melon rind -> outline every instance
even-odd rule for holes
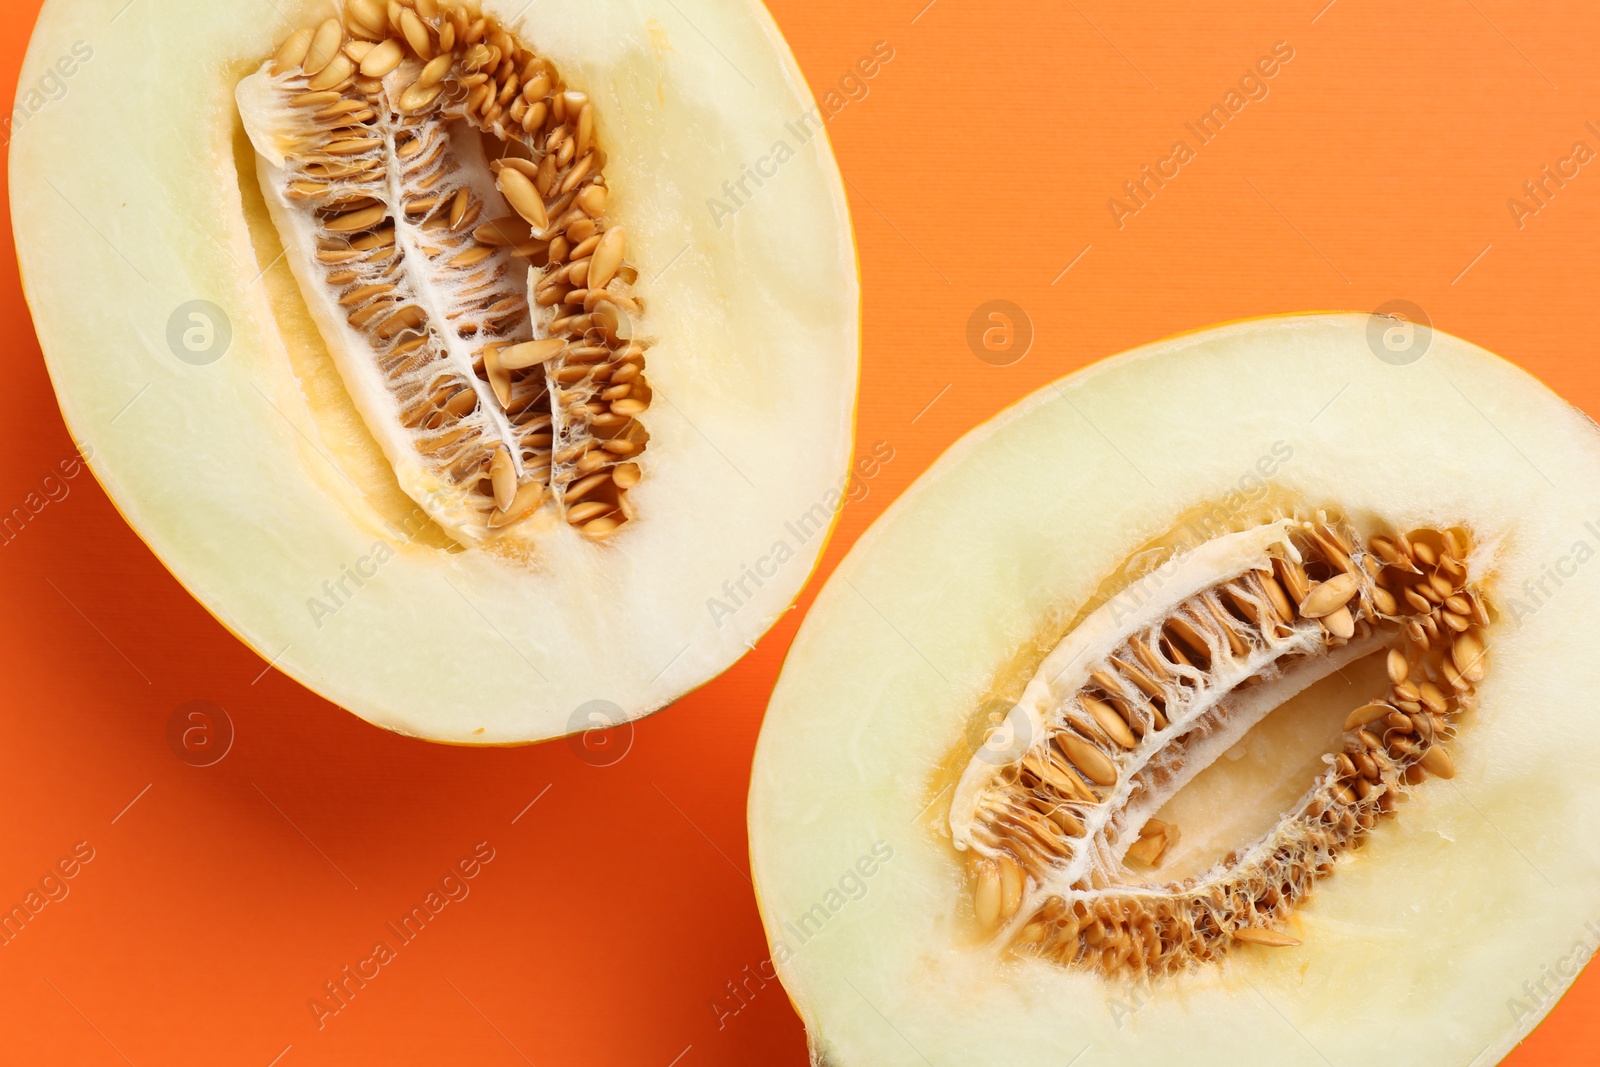
[[[949,1064],[1357,1064],[1380,1054],[1386,1062],[1456,1067],[1493,1064],[1533,1028],[1600,943],[1600,794],[1590,770],[1600,761],[1600,661],[1592,652],[1600,614],[1600,431],[1522,370],[1437,330],[1421,360],[1397,366],[1374,356],[1367,315],[1319,315],[1246,321],[1150,345],[1051,384],[959,442],[873,525],[819,595],[790,652],[758,741],[749,808],[752,868],[777,969],[807,1026],[815,1061],[837,1067]],[[1490,631],[1490,670],[1452,748],[1457,777],[1428,781],[1323,881],[1286,930],[1305,943],[1292,949],[1236,948],[1225,961],[1147,988],[998,952],[974,932],[964,869],[947,836],[951,753],[975,746],[971,715],[1007,664],[1073,615],[1137,548],[1173,528],[1186,510],[1260,492],[1257,460],[1291,448],[1270,479],[1275,492],[1345,508],[1358,523],[1380,516],[1402,528],[1462,523],[1486,549],[1471,561],[1502,613]],[[1536,604],[1523,584],[1561,571]]]
[[[790,545],[793,557],[727,614],[709,605],[804,514],[832,519],[849,467],[859,343],[859,291],[847,203],[825,133],[792,144],[793,159],[731,215],[711,211],[707,202],[815,105],[769,14],[755,0],[643,0],[599,5],[568,0],[484,3],[597,103],[616,220],[625,224],[650,307],[652,408],[646,478],[633,495],[640,517],[609,544],[592,545],[546,512],[529,520],[525,555],[445,551],[446,538],[398,536],[391,523],[405,502],[354,410],[325,399],[339,388],[296,377],[292,357],[327,356],[283,265],[251,242],[272,240],[235,108],[234,89],[294,29],[334,14],[334,5],[301,0],[272,7],[187,0],[48,0],[21,73],[25,93],[79,42],[93,54],[17,131],[11,145],[11,202],[25,290],[65,419],[115,505],[165,565],[216,617],[278,669],[377,725],[457,744],[505,744],[556,736],[593,723],[582,709],[636,719],[715,676],[741,656],[794,601],[827,537]],[[200,367],[178,360],[167,344],[168,317],[191,299],[225,308],[233,344],[221,361]],[[355,584],[346,570],[376,574]]]

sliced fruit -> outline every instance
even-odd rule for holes
[[[1399,366],[1371,345],[1368,315],[1273,318],[1218,328],[1143,348],[1060,381],[961,441],[864,536],[806,618],[773,697],[756,756],[750,805],[752,866],[776,966],[807,1025],[815,1063],[844,1067],[947,1062],[1058,1065],[1088,1051],[1117,1064],[1339,1063],[1351,1048],[1380,1048],[1399,1063],[1492,1063],[1533,1027],[1599,943],[1600,846],[1574,830],[1600,818],[1600,792],[1577,769],[1600,757],[1600,724],[1575,695],[1600,686],[1600,666],[1587,651],[1600,622],[1600,438],[1594,424],[1515,368],[1460,340],[1432,332],[1423,359]],[[995,499],[1026,500],[1025,521],[994,512]]]
[[[177,0],[158,15],[171,32],[98,38],[65,97],[31,119],[12,144],[12,193],[23,279],[63,411],[117,505],[188,589],[274,665],[375,723],[429,739],[514,744],[644,715],[727,668],[789,607],[826,537],[789,538],[787,524],[805,515],[812,530],[830,525],[849,464],[858,350],[858,285],[843,188],[824,136],[791,144],[782,177],[729,210],[707,211],[706,196],[814,105],[766,11],[744,0],[600,7],[443,0],[289,4],[283,22],[232,6]],[[50,0],[36,29],[28,70],[42,69],[120,11],[114,0]],[[787,538],[780,565],[750,568]]]

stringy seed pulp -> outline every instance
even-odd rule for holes
[[[950,826],[956,847],[965,852],[973,912],[981,929],[1019,950],[1102,973],[1161,976],[1216,960],[1235,942],[1286,947],[1300,943],[1280,927],[1320,880],[1425,778],[1456,773],[1448,747],[1485,671],[1486,606],[1467,569],[1472,543],[1463,529],[1418,530],[1406,535],[1364,537],[1350,524],[1319,512],[1309,520],[1286,519],[1219,537],[1168,563],[1160,589],[1112,599],[1083,618],[1046,658],[1009,714],[969,763],[951,804]],[[1368,655],[1382,655],[1388,683],[1386,695],[1349,712],[1339,747],[1324,756],[1325,769],[1271,830],[1195,876],[1165,883],[1156,874],[1181,829],[1152,817],[1161,806],[1278,705],[1336,669]]]
[[[354,397],[410,496],[460,540],[472,543],[515,526],[551,501],[565,521],[593,540],[606,538],[635,516],[628,493],[640,482],[652,393],[644,375],[647,342],[636,332],[643,310],[623,228],[611,221],[594,104],[585,93],[567,88],[557,69],[472,5],[427,0],[348,0],[342,15],[292,34],[257,75],[251,98],[263,104],[284,161],[269,172],[281,200],[315,247],[299,248],[286,232],[285,245],[315,262],[295,265],[306,300],[329,310],[318,321]]]

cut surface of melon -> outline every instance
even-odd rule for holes
[[[707,196],[815,106],[770,16],[751,0],[594,5],[565,2],[291,2],[270,19],[235,5],[164,0],[140,15],[170,32],[97,37],[68,94],[31,119],[11,144],[13,214],[25,288],[62,410],[117,507],[184,585],[271,664],[374,724],[451,743],[506,744],[560,735],[649,713],[726,669],[783,613],[810,573],[825,538],[791,543],[774,575],[743,582],[731,612],[724,591],[800,517],[829,526],[848,474],[858,356],[858,283],[846,201],[825,135],[794,144],[782,173],[731,215],[707,210]],[[49,0],[31,42],[24,83],[121,10],[113,0]]]
[[[1370,347],[1369,315],[1311,315],[1243,322],[1161,342],[1086,369],[1028,399],[959,442],[861,539],[806,618],[775,692],[756,753],[749,812],[753,873],[777,969],[806,1024],[814,1062],[838,1067],[933,1064],[1345,1063],[1376,1049],[1397,1062],[1462,1066],[1496,1062],[1542,1018],[1600,942],[1593,919],[1600,902],[1600,791],[1582,770],[1600,756],[1600,728],[1584,696],[1600,687],[1600,666],[1586,651],[1600,625],[1600,430],[1525,374],[1468,343],[1433,331],[1423,359],[1397,366]]]

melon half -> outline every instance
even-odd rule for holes
[[[46,86],[11,143],[11,205],[25,290],[65,418],[97,476],[132,527],[205,607],[275,667],[375,724],[420,737],[469,745],[528,742],[646,715],[728,668],[787,610],[814,566],[841,500],[851,451],[859,340],[857,265],[842,184],[815,105],[769,14],[754,0],[642,0],[630,3],[305,0],[262,6],[180,0],[48,0],[21,75],[24,92]],[[754,581],[745,573],[794,522],[806,533]],[[753,181],[745,162],[770,154],[785,141],[778,173]],[[730,211],[724,181],[742,194]]]
[[[857,544],[808,613],[775,691],[756,752],[749,812],[753,874],[776,966],[807,1027],[814,1063],[831,1067],[1395,1063],[1460,1067],[1496,1063],[1541,1020],[1600,944],[1599,660],[1593,654],[1600,616],[1600,431],[1524,372],[1459,339],[1385,316],[1291,316],[1228,325],[1141,348],[1052,384],[959,442]]]

